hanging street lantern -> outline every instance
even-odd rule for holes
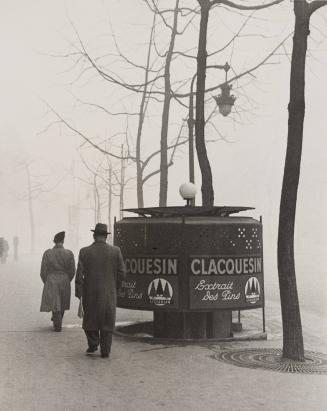
[[[219,109],[219,112],[225,117],[229,115],[236,99],[236,97],[235,96],[230,94],[230,93],[232,86],[226,82],[220,86],[221,92],[218,96],[214,97],[215,100]]]
[[[231,112],[232,106],[234,105],[236,98],[235,96],[230,94],[232,86],[228,82],[227,74],[231,67],[227,61],[224,65],[212,65],[206,66],[206,70],[209,69],[216,69],[225,71],[225,81],[220,87],[222,93],[217,96],[213,96],[216,102],[220,112],[224,117],[228,116]],[[195,122],[194,117],[194,85],[197,74],[196,72],[192,78],[190,87],[189,98],[189,111],[188,120],[189,142],[189,179],[192,184],[195,180],[194,175],[194,126]],[[191,205],[195,206],[195,198],[190,199],[186,199]]]

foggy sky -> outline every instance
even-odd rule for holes
[[[28,252],[29,230],[26,197],[26,176],[21,164],[28,161],[36,181],[53,190],[40,196],[35,202],[38,249],[50,247],[53,233],[68,228],[68,206],[78,203],[80,207],[80,245],[85,245],[91,239],[89,230],[93,227],[92,201],[87,185],[71,176],[72,171],[83,179],[89,178],[77,151],[83,141],[66,128],[53,125],[47,129],[56,119],[47,109],[41,99],[45,100],[75,126],[96,138],[103,138],[124,130],[125,118],[111,118],[77,103],[74,96],[87,101],[100,102],[112,109],[126,108],[137,111],[138,98],[98,80],[94,72],[71,84],[76,78],[79,68],[71,70],[69,59],[54,57],[72,50],[77,41],[72,25],[76,28],[93,56],[115,53],[111,32],[111,27],[123,52],[141,65],[144,61],[151,17],[141,1],[60,0],[10,1],[1,0],[0,29],[1,68],[0,85],[0,166],[1,198],[0,234],[10,239],[17,233],[21,238],[22,247]],[[276,262],[276,243],[279,203],[287,134],[287,109],[289,93],[289,57],[280,54],[255,73],[255,79],[249,76],[235,85],[236,109],[241,112],[226,119],[217,116],[215,123],[230,142],[221,141],[210,143],[208,147],[213,173],[216,205],[230,205],[253,206],[256,210],[246,215],[263,216],[265,251],[270,270],[275,276]],[[325,272],[323,265],[326,243],[326,164],[327,160],[325,98],[327,87],[327,54],[326,25],[327,11],[323,9],[313,17],[307,64],[306,91],[306,112],[302,166],[298,200],[296,234],[296,249],[302,264],[299,270],[304,275],[307,268],[318,273],[318,280]],[[209,61],[220,64],[229,61],[236,73],[252,65],[275,47],[292,30],[293,18],[290,3],[259,13],[237,44]],[[224,45],[239,26],[240,17],[225,10],[211,13],[208,47],[209,51]],[[168,206],[184,204],[178,193],[178,186],[188,180],[187,145],[177,153],[174,166],[169,170]],[[144,156],[159,147],[161,105],[154,104],[145,125],[144,142]],[[115,58],[108,56],[109,68],[133,82],[142,80],[140,73],[127,67]],[[171,70],[175,80],[191,77],[195,69],[195,61],[175,62]],[[193,31],[177,41],[177,49],[193,48],[192,54],[196,54],[198,20],[195,19]],[[158,178],[150,181],[145,190],[145,206],[156,206],[158,201]],[[173,139],[186,111],[175,105],[171,115],[169,138]],[[84,145],[82,151],[90,164],[97,164],[99,153]],[[126,207],[136,207],[136,193],[132,182],[126,194]],[[223,81],[223,73],[207,73],[207,83],[212,84]],[[167,45],[167,33],[162,27],[156,32],[162,49]],[[198,188],[197,204],[200,204],[200,175],[197,169],[196,181]],[[214,139],[218,136],[213,129],[207,128],[208,139]],[[291,52],[290,39],[280,53]],[[131,119],[129,127],[135,135],[135,120]],[[118,200],[115,200],[115,213],[118,217]],[[158,156],[151,169],[159,166]],[[119,152],[119,137],[114,141]],[[132,177],[134,168],[127,171]]]

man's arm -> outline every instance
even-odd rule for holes
[[[47,276],[47,262],[46,251],[43,255],[41,265],[40,276],[43,282],[44,283],[45,283]]]
[[[84,272],[83,259],[82,250],[80,250],[77,268],[75,280],[75,296],[80,299],[82,297],[84,278]]]
[[[75,262],[74,255],[71,251],[69,258],[68,267],[68,271],[67,273],[69,277],[69,278],[71,282],[75,275]]]
[[[117,253],[118,262],[117,263],[117,274],[119,279],[121,280],[125,280],[126,278],[126,268],[123,259],[121,251],[119,247],[117,247],[118,252]]]

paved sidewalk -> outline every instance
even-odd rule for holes
[[[0,409],[5,411],[84,410],[170,410],[174,411],[195,410],[325,410],[327,406],[327,376],[319,375],[286,374],[263,370],[241,368],[223,363],[213,358],[214,353],[223,348],[281,347],[280,311],[278,302],[267,301],[267,322],[268,340],[264,341],[205,344],[156,344],[114,337],[112,357],[108,360],[97,355],[85,356],[86,342],[77,317],[77,301],[73,300],[71,311],[66,314],[63,333],[54,333],[50,326],[49,315],[38,312],[42,286],[39,279],[37,265],[30,263],[16,265],[12,263],[0,268],[1,289],[0,294],[0,304],[2,315],[0,319]],[[318,315],[307,310],[302,313],[306,349],[326,353],[327,330],[326,321]],[[151,319],[151,313],[126,310],[118,310],[118,322]],[[244,313],[244,327],[261,327],[261,313],[257,310]]]

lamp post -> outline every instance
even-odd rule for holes
[[[211,65],[206,67],[206,69],[213,68],[225,71],[225,82],[220,87],[222,93],[214,98],[219,108],[219,112],[224,116],[226,116],[230,114],[232,106],[233,106],[236,98],[232,95],[230,93],[232,86],[228,84],[227,79],[227,74],[230,68],[230,66],[226,61],[225,65]],[[193,93],[194,84],[197,74],[195,73],[191,81],[189,103],[188,127],[189,135],[189,180],[192,184],[195,182],[194,173],[194,100]],[[194,198],[192,201],[192,205],[194,205]]]

